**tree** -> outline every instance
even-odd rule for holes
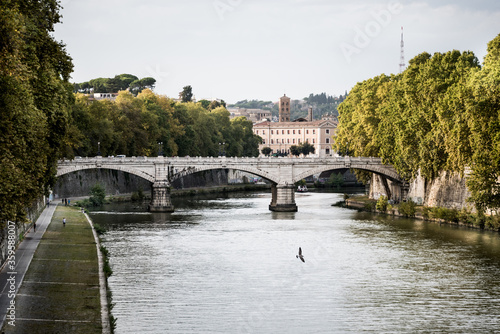
[[[96,184],[91,188],[90,193],[89,201],[92,206],[100,206],[104,204],[105,196],[106,196],[105,192],[105,188],[101,185],[100,184]]]
[[[191,102],[193,97],[192,88],[190,85],[183,87],[183,91],[179,93],[179,96],[181,100],[181,102]]]
[[[207,99],[203,99],[197,102],[200,103],[203,108],[208,110],[208,109],[210,105],[210,101],[206,100]]]
[[[296,145],[292,145],[290,148],[290,153],[294,156],[300,156],[300,155],[302,152],[302,148]]]
[[[265,156],[269,156],[271,154],[272,150],[270,147],[263,147],[261,151],[261,153],[265,155]]]
[[[315,152],[315,147],[311,144],[307,142],[304,142],[300,144],[301,152],[305,156],[309,155],[310,154],[314,154]]]
[[[68,109],[73,100],[72,85],[68,82],[73,65],[63,43],[55,41],[52,35],[55,24],[60,23],[59,6],[56,0],[25,1],[5,0],[0,3],[0,34],[2,38],[0,44],[0,129],[2,136],[0,143],[0,201],[2,205],[0,212],[0,222],[8,220],[17,221],[23,219],[26,207],[30,207],[34,200],[47,191],[55,182],[56,164],[66,137],[68,113]]]

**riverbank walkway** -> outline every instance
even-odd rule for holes
[[[13,299],[8,296],[9,285],[8,281],[10,269],[5,266],[0,281],[2,292],[0,306],[0,315],[3,320],[2,332],[8,333],[103,333],[99,269],[99,261],[94,232],[85,214],[76,208],[52,205],[46,208],[37,222],[36,232],[30,230],[16,252],[16,264],[15,273],[18,290],[15,296],[14,320],[10,307]],[[63,226],[63,218],[67,219]],[[4,276],[5,268],[8,275]]]

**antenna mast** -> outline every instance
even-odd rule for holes
[[[403,27],[401,27],[401,44],[400,57],[399,72],[401,73],[405,70],[406,64],[405,65],[404,48],[403,31]]]

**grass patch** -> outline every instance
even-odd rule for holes
[[[2,330],[9,333],[102,333],[98,260],[95,242],[91,228],[85,216],[79,209],[72,207],[58,206],[50,223],[36,251],[22,285],[16,297],[16,318],[26,319],[17,323],[15,327],[10,326],[6,323]],[[53,319],[60,319],[66,321],[54,323]],[[67,221],[65,227],[62,222],[64,217]],[[38,321],[29,319],[43,319]]]

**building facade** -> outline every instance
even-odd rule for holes
[[[311,144],[315,147],[315,151],[314,156],[322,157],[335,155],[332,149],[333,136],[338,123],[331,120],[325,120],[309,121],[302,119],[292,122],[267,122],[258,123],[253,126],[253,130],[254,134],[258,135],[262,138],[262,142],[259,146],[259,153],[265,147],[270,147],[273,153],[279,153],[289,155],[291,146],[307,142]]]

